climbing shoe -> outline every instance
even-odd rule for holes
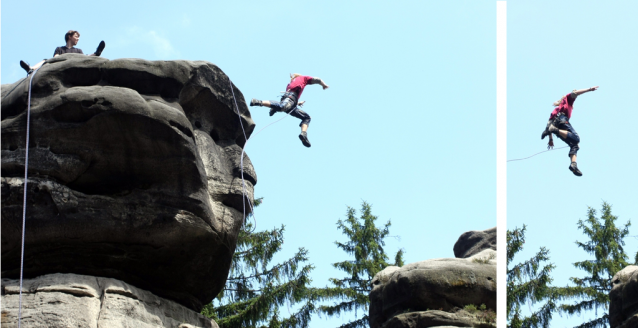
[[[269,114],[271,116],[273,116],[277,111],[278,113],[278,110],[273,108],[271,108]]]
[[[302,131],[299,136],[300,139],[305,147],[311,147],[311,145],[307,137],[307,133],[304,131]]]
[[[549,129],[545,129],[542,133],[541,138],[542,140],[550,134],[551,133],[547,130]]]
[[[101,41],[98,46],[95,52],[96,57],[97,56],[100,56],[105,47],[105,42],[103,41]]]
[[[576,162],[572,162],[569,167],[569,170],[573,172],[574,175],[578,176],[582,176],[582,172],[578,169],[577,164]]]
[[[263,103],[259,100],[253,98],[252,100],[251,98],[250,106],[261,106],[262,104]]]
[[[20,61],[20,65],[28,74],[32,71],[29,65],[25,62],[21,60]]]

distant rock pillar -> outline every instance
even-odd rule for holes
[[[610,299],[609,318],[609,323],[611,328],[633,328],[638,327],[638,266],[630,265],[617,273],[612,280],[612,289],[609,295]]]

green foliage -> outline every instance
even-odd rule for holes
[[[526,225],[521,229],[507,230],[507,311],[508,327],[516,328],[541,327],[545,328],[549,326],[553,313],[557,311],[556,300],[563,298],[559,290],[550,286],[552,279],[550,274],[555,267],[552,263],[543,266],[544,261],[549,261],[549,251],[542,246],[538,253],[530,259],[524,262],[512,265],[512,261],[515,255],[522,250],[525,242],[525,235]],[[538,303],[542,304],[539,310],[526,317],[521,314],[521,305],[534,305]]]
[[[464,310],[471,314],[475,316],[479,322],[488,323],[496,323],[496,312],[492,310],[487,308],[485,304],[481,304],[478,308],[475,304],[469,304],[464,307]]]
[[[229,277],[223,290],[212,303],[206,305],[202,311],[203,315],[214,319],[221,328],[240,327],[307,327],[318,297],[316,291],[310,287],[311,280],[309,275],[314,266],[305,264],[308,260],[307,250],[301,248],[293,257],[282,263],[270,266],[270,263],[274,255],[280,250],[283,243],[284,226],[265,231],[254,232],[252,224],[247,223],[242,228],[239,234],[236,250],[234,254]],[[287,317],[282,317],[278,309],[284,305],[293,306],[299,310]],[[254,204],[259,205],[262,199],[257,199]]]
[[[469,304],[465,306],[464,309],[465,310],[470,313],[473,314],[477,312],[478,312],[478,308],[473,304]]]
[[[329,316],[338,316],[343,313],[354,311],[357,317],[357,311],[363,311],[364,316],[341,326],[342,328],[351,327],[365,327],[369,325],[368,318],[369,294],[372,288],[371,280],[375,275],[389,265],[403,266],[403,251],[399,250],[394,258],[394,264],[387,263],[388,258],[383,247],[385,243],[384,239],[389,235],[390,220],[381,228],[377,227],[375,223],[377,217],[371,214],[371,206],[363,201],[361,208],[361,216],[357,218],[355,209],[348,207],[346,221],[338,220],[337,226],[348,238],[347,243],[335,242],[338,247],[355,259],[334,263],[333,266],[347,273],[347,277],[342,279],[331,278],[330,281],[333,286],[322,290],[322,297],[336,299],[342,301],[330,306],[320,306],[319,311]]]
[[[612,286],[612,279],[614,275],[628,265],[628,257],[623,248],[625,244],[624,239],[629,233],[629,221],[622,227],[616,227],[615,221],[619,218],[611,214],[611,206],[603,201],[602,208],[602,214],[600,218],[596,218],[596,210],[590,207],[588,208],[587,219],[578,221],[578,228],[590,239],[586,242],[576,242],[577,245],[588,253],[594,255],[595,259],[576,262],[574,266],[589,273],[585,278],[569,278],[575,286],[563,288],[564,294],[579,301],[574,304],[565,304],[561,306],[561,311],[571,315],[594,309],[598,316],[598,309],[602,308],[603,315],[578,326],[580,328],[607,327],[608,321],[609,293]]]

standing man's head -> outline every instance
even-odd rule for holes
[[[73,30],[69,30],[65,35],[65,41],[67,44],[68,47],[70,45],[71,47],[77,45],[78,41],[79,41],[80,33],[77,31]]]

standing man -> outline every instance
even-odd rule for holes
[[[554,144],[553,142],[552,133],[556,134],[558,137],[570,146],[570,150],[568,154],[571,160],[571,163],[569,169],[575,176],[582,176],[582,172],[578,168],[576,162],[580,139],[577,133],[569,122],[573,108],[573,104],[577,96],[587,92],[598,90],[598,86],[587,89],[575,90],[560,99],[552,104],[556,107],[551,114],[545,130],[543,132],[541,138],[543,139],[549,135],[548,149],[553,148]]]
[[[75,47],[79,41],[80,35],[78,31],[73,30],[69,30],[65,35],[65,39],[66,45],[64,46],[58,47],[55,49],[53,57],[59,56],[59,55],[67,53],[74,53],[83,54],[82,50]],[[44,60],[31,67],[25,61],[20,61],[20,65],[28,73],[42,66],[46,60]],[[100,56],[102,52],[105,47],[105,42],[101,41],[98,47],[95,52],[88,56]]]
[[[250,103],[250,106],[262,106],[271,108],[269,115],[271,116],[280,111],[285,112],[301,120],[300,126],[301,130],[299,137],[305,147],[312,147],[307,137],[307,129],[312,117],[298,107],[302,107],[305,101],[298,102],[299,99],[306,85],[316,84],[320,84],[325,91],[329,86],[324,81],[316,77],[305,76],[295,73],[290,75],[291,81],[286,87],[286,91],[279,102],[275,101],[262,101],[253,98]]]

